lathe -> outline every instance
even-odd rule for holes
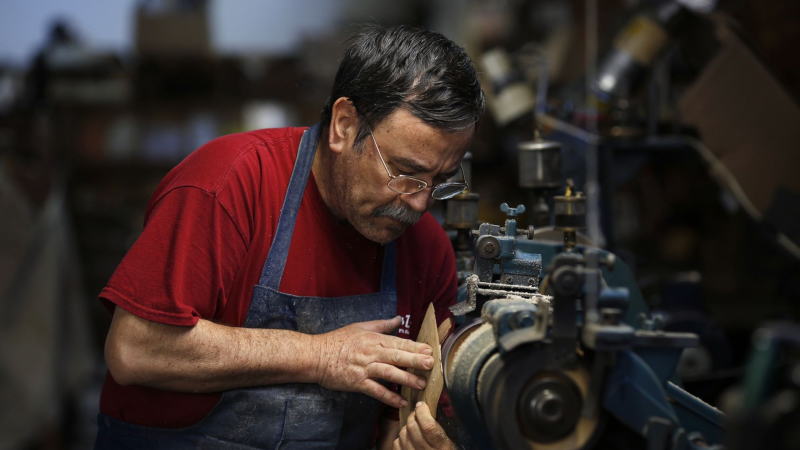
[[[555,230],[564,234],[561,243],[537,238],[535,229],[518,230],[516,218],[526,207],[500,206],[508,217],[503,226],[484,223],[474,232],[474,264],[471,272],[465,272],[459,301],[452,309],[459,327],[443,344],[442,357],[447,390],[469,445],[477,448],[540,449],[608,448],[689,449],[723,448],[722,413],[681,388],[675,373],[682,350],[698,343],[696,334],[659,330],[659,320],[647,314],[642,297],[626,264],[609,252],[581,243],[577,232],[585,212],[582,196],[568,188],[565,195],[555,197]],[[621,442],[611,443],[607,430],[624,429],[628,436]]]

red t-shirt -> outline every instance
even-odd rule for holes
[[[221,137],[198,149],[167,174],[150,200],[142,233],[116,269],[100,297],[140,317],[169,325],[192,326],[201,318],[233,326],[243,325],[249,307],[253,288],[258,280],[271,243],[304,127],[260,130]],[[312,173],[301,202],[280,291],[296,295],[330,297],[371,293],[379,290],[383,247],[362,237],[353,227],[336,219],[322,201]],[[433,301],[440,321],[451,314],[447,308],[456,298],[456,277],[453,251],[446,234],[430,214],[426,214],[397,240],[397,313],[404,317],[399,336],[416,338],[427,304]],[[181,427],[193,424],[206,415],[219,399],[219,394],[178,393],[137,386],[120,386],[107,374],[101,397],[101,413],[135,424],[163,427]]]

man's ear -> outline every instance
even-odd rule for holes
[[[331,118],[328,135],[329,148],[336,153],[340,153],[348,148],[352,148],[354,142],[358,131],[358,114],[352,102],[347,97],[341,97],[336,100],[332,106]]]

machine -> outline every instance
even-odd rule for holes
[[[639,440],[625,448],[640,448],[643,441],[649,449],[695,449],[722,448],[722,413],[682,389],[674,374],[682,349],[698,344],[696,334],[661,331],[657,320],[648,316],[629,268],[611,253],[580,243],[575,234],[585,212],[581,195],[568,188],[564,196],[555,196],[556,230],[564,234],[563,242],[537,240],[533,228],[518,230],[516,217],[525,212],[525,206],[500,205],[508,217],[503,226],[484,223],[474,233],[474,272],[465,278],[461,301],[451,308],[460,326],[443,344],[442,356],[446,385],[461,428],[468,433],[467,447],[555,449],[590,448],[602,442],[604,431],[612,425],[625,428]]]

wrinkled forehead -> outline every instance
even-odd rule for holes
[[[474,127],[462,130],[452,131],[439,129],[428,124],[407,112],[403,111],[391,115],[373,130],[373,135],[384,156],[399,164],[406,165],[405,169],[421,173],[429,173],[433,172],[444,173],[456,170],[460,161],[467,150],[474,135]]]

